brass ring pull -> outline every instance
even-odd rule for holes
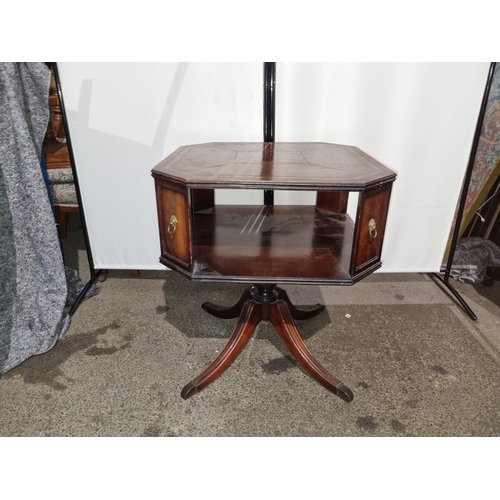
[[[376,228],[376,223],[374,219],[371,219],[368,224],[369,233],[370,237],[374,239],[376,238],[378,234]]]
[[[169,222],[168,229],[167,229],[169,234],[172,235],[175,233],[177,227],[178,221],[175,215],[171,215]]]

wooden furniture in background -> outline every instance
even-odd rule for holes
[[[66,144],[66,136],[62,118],[61,108],[53,71],[51,67],[51,75],[49,96],[50,118],[48,129],[44,140],[43,147],[53,201],[56,212],[56,216],[59,226],[61,238],[65,238],[67,234],[67,214],[71,212],[78,212],[79,208],[78,203],[68,148]]]
[[[160,262],[195,281],[251,283],[237,304],[231,307],[222,307],[209,303],[201,305],[207,312],[221,318],[239,318],[228,344],[209,367],[184,387],[181,396],[186,399],[199,392],[223,373],[242,350],[260,320],[271,321],[287,348],[307,372],[326,388],[346,401],[351,401],[353,397],[351,390],[331,375],[314,357],[303,342],[293,319],[306,319],[320,313],[325,307],[319,304],[303,308],[295,307],[278,283],[336,285],[351,285],[381,267],[381,255],[392,184],[396,177],[395,173],[355,147],[323,143],[212,143],[180,147],[154,168],[152,174],[155,180],[161,248]],[[215,189],[245,189],[317,191],[315,206],[288,205],[216,205]],[[349,192],[359,192],[357,214],[354,221],[346,214]]]

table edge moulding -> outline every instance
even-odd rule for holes
[[[294,323],[294,319],[309,319],[325,309],[321,304],[299,308],[293,305],[285,291],[277,284],[352,285],[381,267],[381,256],[392,186],[396,176],[394,172],[356,147],[318,142],[223,142],[181,146],[151,170],[155,185],[161,249],[160,262],[195,281],[216,282],[238,282],[251,284],[233,307],[223,307],[208,303],[201,305],[206,312],[221,318],[240,318],[225,348],[207,369],[185,386],[181,394],[185,399],[199,392],[221,375],[240,353],[261,320],[270,321],[291,353],[306,371],[326,388],[348,402],[353,399],[352,391],[328,372],[313,356],[304,343]],[[316,191],[316,205],[216,205],[215,189],[246,189]],[[354,222],[347,213],[349,192],[359,192],[357,211]]]

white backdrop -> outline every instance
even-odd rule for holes
[[[434,272],[439,270],[468,158],[490,63],[277,63],[276,89],[276,141],[322,141],[356,146],[399,173],[393,189],[382,259],[384,272]],[[160,251],[153,179],[149,173],[157,163],[181,145],[217,141],[263,141],[263,63],[59,63],[58,67],[96,269],[165,269],[158,261]],[[262,193],[241,191],[217,192],[218,203],[262,203]],[[275,192],[275,203],[313,202],[313,194]],[[348,212],[353,216],[354,205],[351,201]]]

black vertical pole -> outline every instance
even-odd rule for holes
[[[101,270],[95,271],[94,263],[83,205],[78,177],[71,140],[71,136],[68,124],[67,115],[63,96],[60,84],[60,80],[58,70],[57,63],[53,63],[54,76],[59,97],[63,122],[65,130],[67,144],[73,175],[76,193],[79,207],[79,211],[87,254],[91,276],[90,280],[79,294],[70,310],[69,314],[73,315],[76,310],[90,288],[101,274]]]
[[[460,197],[459,206],[456,217],[454,229],[444,277],[435,272],[434,274],[452,293],[472,319],[476,321],[477,317],[465,301],[449,282],[450,275],[455,251],[458,240],[469,187],[472,176],[477,150],[479,143],[490,92],[496,63],[492,62],[490,67],[484,92],[471,149],[467,168]]]
[[[275,100],[276,66],[276,62],[264,62],[264,104],[263,108],[264,112],[264,142],[275,142]],[[264,190],[264,205],[274,205],[274,192],[271,190]]]

